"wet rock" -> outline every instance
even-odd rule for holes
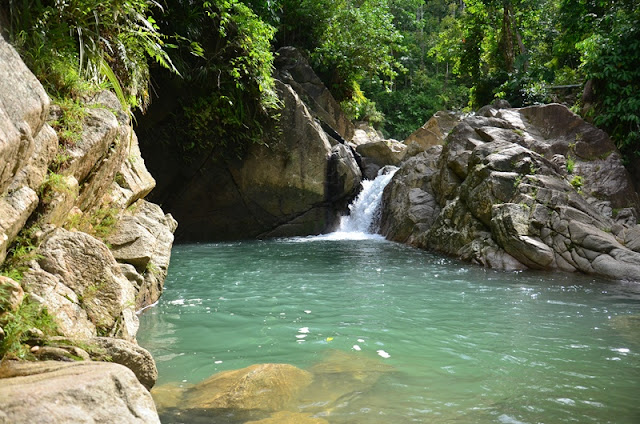
[[[83,362],[67,363],[48,361],[31,363],[4,361],[0,369],[0,409],[6,422],[17,423],[111,422],[128,423],[160,423],[151,395],[137,380],[133,373],[127,368],[118,364],[98,362]]]
[[[351,402],[362,394],[372,389],[381,376],[394,371],[394,368],[378,360],[368,358],[361,354],[345,352],[336,350],[331,352],[321,361],[313,365],[309,370],[313,375],[313,381],[301,394],[298,402],[300,410],[316,413],[326,412],[342,404]]]
[[[383,207],[381,219],[380,233],[391,240],[420,246],[420,242],[411,237],[430,228],[440,212],[440,207],[435,198],[431,184],[431,179],[436,171],[437,160],[442,150],[442,146],[433,146],[427,151],[409,159],[395,175],[391,182],[385,187],[382,202],[389,207]]]
[[[183,406],[187,409],[221,409],[280,411],[286,409],[294,402],[301,390],[308,386],[312,380],[312,375],[308,372],[287,364],[260,364],[238,370],[221,372],[196,385],[186,393]]]
[[[166,384],[154,386],[151,392],[152,395],[157,408],[160,413],[165,410],[176,409],[181,407],[186,390],[194,385],[187,385],[184,383],[179,384],[177,383],[168,383]]]
[[[330,201],[336,202],[342,199],[351,199],[356,195],[360,188],[360,183],[362,179],[362,173],[354,155],[354,151],[349,146],[342,144],[337,144],[331,150],[328,168],[328,196]]]

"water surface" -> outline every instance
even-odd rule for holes
[[[306,409],[334,424],[351,423],[567,423],[639,423],[640,419],[640,285],[564,273],[490,271],[377,238],[345,240],[335,235],[326,237],[175,246],[162,300],[142,314],[138,341],[153,354],[159,369],[158,386],[172,382],[194,384],[217,372],[260,363],[289,363],[307,370],[337,353],[344,353],[350,361],[380,364],[388,369],[367,387],[363,386],[336,404]],[[237,418],[224,414],[211,422],[239,422]],[[179,422],[174,416],[164,416],[164,422]]]

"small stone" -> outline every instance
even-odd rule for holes
[[[33,353],[39,352],[38,351],[40,348],[40,346],[36,345],[32,347],[31,347],[30,351]]]
[[[29,329],[27,333],[29,336],[30,337],[34,339],[44,339],[45,336],[42,330],[41,330],[37,328],[33,327]]]

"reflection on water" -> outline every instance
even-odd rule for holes
[[[139,343],[153,353],[159,368],[158,388],[153,390],[164,422],[214,422],[218,423],[275,422],[343,423],[480,422],[529,423],[550,422],[640,423],[640,406],[635,398],[640,391],[640,286],[562,273],[488,271],[379,239],[348,240],[302,239],[176,246],[164,294],[158,305],[142,313]],[[312,374],[314,382],[299,392],[289,412],[216,408],[184,408],[186,393],[213,374],[265,363],[291,364]]]

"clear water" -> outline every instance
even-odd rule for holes
[[[317,407],[312,412],[333,424],[352,423],[640,423],[640,285],[602,280],[584,276],[561,273],[491,271],[376,238],[350,240],[334,235],[325,237],[175,246],[162,300],[142,314],[138,342],[153,353],[159,369],[159,386],[169,382],[196,383],[217,372],[266,362],[285,363],[308,369],[336,352],[343,352],[350,361],[389,366],[379,379],[326,407]],[[223,414],[205,422],[241,422],[231,414]],[[177,422],[175,413],[163,422]]]

